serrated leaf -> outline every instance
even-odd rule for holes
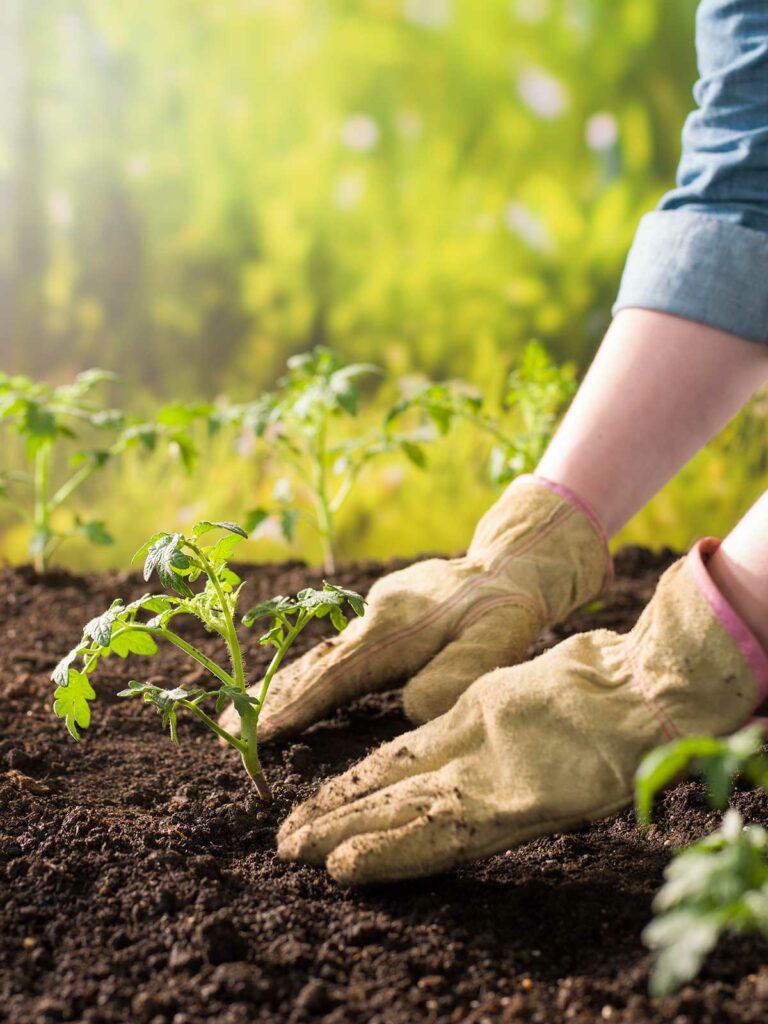
[[[102,647],[109,647],[114,624],[121,614],[125,612],[125,607],[119,599],[111,605],[102,615],[95,617],[88,622],[84,628],[84,635],[89,637]]]
[[[61,659],[51,673],[51,680],[61,686],[66,686],[68,681],[70,667],[84,650],[84,646],[81,643]]]
[[[120,657],[124,658],[131,654],[150,656],[156,654],[158,649],[155,639],[148,633],[139,629],[123,632],[112,638],[110,645],[112,651]]]
[[[180,573],[190,568],[190,559],[178,548],[184,539],[180,533],[162,535],[148,550],[144,568],[144,579],[148,580],[155,571],[164,587],[175,591],[185,597],[194,597],[193,592]]]
[[[253,625],[257,620],[268,617],[278,615],[282,615],[297,608],[297,604],[288,597],[278,596],[267,601],[262,602],[254,606],[243,616],[242,621],[244,625],[249,626]]]
[[[226,561],[231,557],[243,538],[247,536],[243,531],[236,535],[232,534],[222,537],[213,545],[205,549],[206,555],[212,562]]]
[[[87,677],[83,673],[70,668],[68,675],[68,681],[66,685],[57,687],[54,693],[54,713],[60,718],[64,718],[68,730],[75,740],[80,740],[80,735],[77,727],[84,729],[89,726],[91,719],[91,711],[88,701],[95,699],[96,695]]]

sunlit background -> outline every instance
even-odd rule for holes
[[[135,0],[2,0],[0,12],[0,370],[61,382],[90,365],[117,371],[122,380],[109,399],[137,412],[174,399],[252,398],[276,382],[289,356],[322,343],[353,359],[372,361],[396,377],[464,378],[496,403],[526,341],[539,339],[558,362],[573,361],[582,372],[602,336],[636,221],[672,183],[694,73],[693,0]],[[340,550],[347,559],[459,550],[495,492],[487,480],[485,442],[469,430],[434,446],[429,471],[387,460],[365,472],[340,521]],[[191,478],[163,459],[127,461],[85,492],[80,505],[108,519],[119,543],[107,549],[73,541],[60,561],[78,567],[120,566],[148,532],[185,525],[198,514],[237,519],[266,487],[247,445],[222,437],[207,445]],[[698,534],[722,531],[766,483],[762,412],[759,408],[708,449],[625,532],[621,539],[682,547]],[[318,557],[312,538],[300,532],[293,546],[253,541],[251,557]],[[0,556],[25,559],[25,528],[0,507]],[[18,452],[4,440],[6,462]]]

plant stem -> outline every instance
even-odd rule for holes
[[[238,739],[224,729],[213,719],[209,716],[195,703],[187,700],[181,699],[177,703],[192,712],[217,735],[240,753],[244,759],[247,752],[246,747],[246,743]]]
[[[96,467],[93,463],[82,467],[54,493],[50,501],[50,508],[55,509],[65,502],[93,473]]]
[[[225,625],[225,637],[234,671],[234,683],[242,690],[246,690],[242,654],[236,630],[228,602],[215,572],[200,548],[192,542],[188,542],[190,547],[200,559],[206,574],[211,581],[221,604]]]
[[[267,801],[272,799],[271,791],[261,766],[258,754],[257,729],[257,722],[241,719],[241,732],[244,748],[241,752],[241,758],[246,771],[253,782],[260,797]]]
[[[316,495],[320,531],[323,548],[323,561],[325,573],[334,573],[336,565],[336,547],[333,515],[327,492],[327,457],[326,444],[327,422],[324,417],[317,429],[316,440],[316,447],[312,457],[315,463],[317,476]]]
[[[48,536],[50,529],[50,510],[48,502],[48,496],[51,448],[50,443],[43,442],[37,449],[35,455],[34,480],[34,494],[35,498],[34,515],[34,521],[39,547],[35,554],[34,566],[38,574],[44,574],[47,569],[47,558]]]
[[[112,640],[127,632],[138,631],[165,638],[204,667],[214,676],[227,686],[235,686],[235,679],[215,662],[193,645],[178,635],[164,627],[151,627],[142,623],[132,623],[114,631]]]

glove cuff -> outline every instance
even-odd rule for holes
[[[756,691],[756,708],[768,697],[768,654],[746,624],[732,607],[719,589],[706,567],[706,563],[720,546],[721,541],[713,537],[707,537],[698,541],[688,553],[687,562],[699,592],[706,601],[714,616],[731,636],[743,654],[753,673]]]
[[[526,474],[517,478],[515,484],[519,481],[540,486],[554,493],[578,509],[590,523],[602,545],[605,559],[605,571],[601,591],[607,590],[613,581],[614,575],[614,569],[613,560],[609,550],[609,539],[602,524],[594,510],[586,501],[565,485],[547,478],[538,474]]]

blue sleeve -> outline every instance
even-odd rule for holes
[[[642,219],[630,251],[613,313],[627,307],[650,308],[684,316],[755,341],[768,341],[768,2],[764,0],[701,0],[697,13],[696,42],[700,77],[693,91],[698,107],[686,120],[676,188],[665,195],[656,210]]]

